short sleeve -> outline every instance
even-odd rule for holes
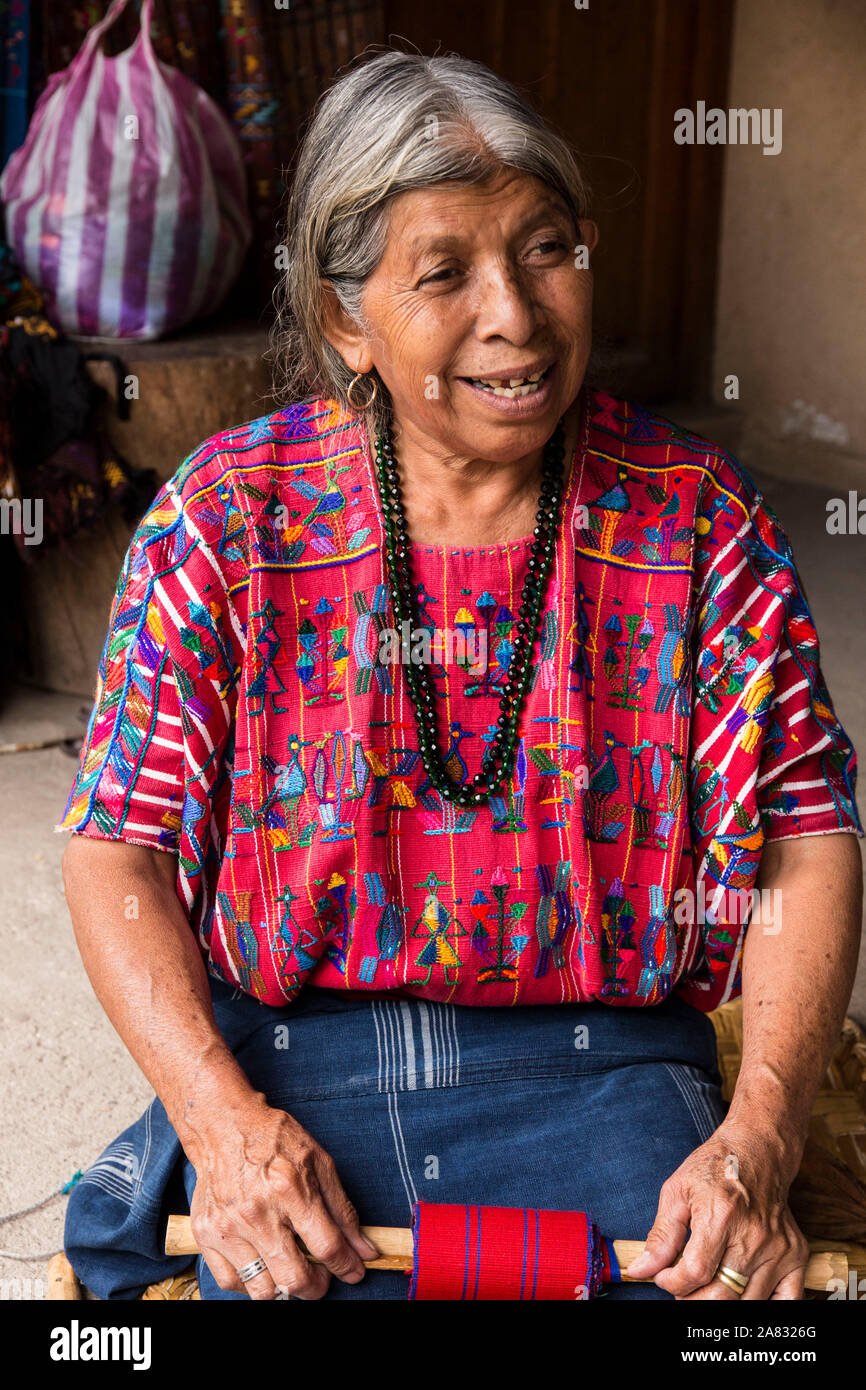
[[[166,636],[166,615],[146,550],[158,534],[159,507],[166,507],[163,489],[133,535],[122,566],[110,612],[108,630],[97,672],[94,703],[64,814],[54,830],[133,843],[176,853],[184,798],[184,745],[181,710],[175,671]]]
[[[855,800],[857,758],[853,745],[837,716],[821,669],[819,640],[788,536],[768,502],[745,473],[731,469],[730,476],[711,480],[704,498],[694,572],[698,590],[695,606],[694,678],[690,760],[692,835],[698,875],[733,888],[751,888],[764,842],[776,839],[836,832],[864,833]]]
[[[757,799],[766,841],[847,830],[863,837],[864,831],[855,801],[857,758],[854,747],[836,713],[821,667],[819,639],[796,565],[791,572],[795,584],[785,614],[773,668],[773,687],[763,739],[757,786]]]

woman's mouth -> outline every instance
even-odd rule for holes
[[[471,384],[478,388],[492,392],[496,396],[512,399],[535,394],[540,388],[549,368],[524,377],[468,378]]]
[[[553,390],[552,385],[556,364],[551,362],[547,367],[521,374],[516,372],[501,375],[458,378],[477,398],[497,411],[524,416],[543,410],[548,404]]]

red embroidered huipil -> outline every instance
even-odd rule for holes
[[[862,829],[854,801],[856,758],[822,678],[817,637],[787,537],[748,474],[718,447],[602,392],[588,392],[583,436],[569,466],[558,545],[511,784],[504,796],[469,812],[444,803],[425,778],[403,666],[388,659],[384,631],[393,627],[375,474],[361,422],[326,400],[305,401],[207,440],[163,487],[134,534],[119,580],[87,735],[60,829],[156,847],[178,855],[177,890],[214,973],[277,1005],[311,982],[333,988],[402,992],[466,1004],[506,1005],[587,1000],[651,1006],[675,988],[696,1007],[709,1010],[739,990],[739,963],[762,846],[767,839]],[[414,572],[425,625],[488,657],[473,669],[434,646],[441,742],[460,776],[475,773],[499,712],[499,690],[507,675],[528,541],[469,550],[414,545]]]

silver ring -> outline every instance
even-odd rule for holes
[[[237,1276],[240,1281],[245,1283],[251,1280],[261,1273],[266,1271],[267,1267],[265,1261],[258,1257],[237,1271]]]

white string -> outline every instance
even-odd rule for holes
[[[55,1197],[69,1191],[81,1175],[77,1172],[72,1180],[62,1183],[46,1196],[30,1205],[15,1211],[0,1216],[0,1224],[6,1223],[31,1213],[45,1205]],[[47,1252],[17,1253],[0,1249],[0,1258],[25,1262],[35,1262],[47,1260],[63,1251],[55,1249]]]
[[[63,1252],[58,1249],[46,1252],[22,1253],[16,1253],[0,1249],[0,1258],[24,1262],[43,1262]]]

